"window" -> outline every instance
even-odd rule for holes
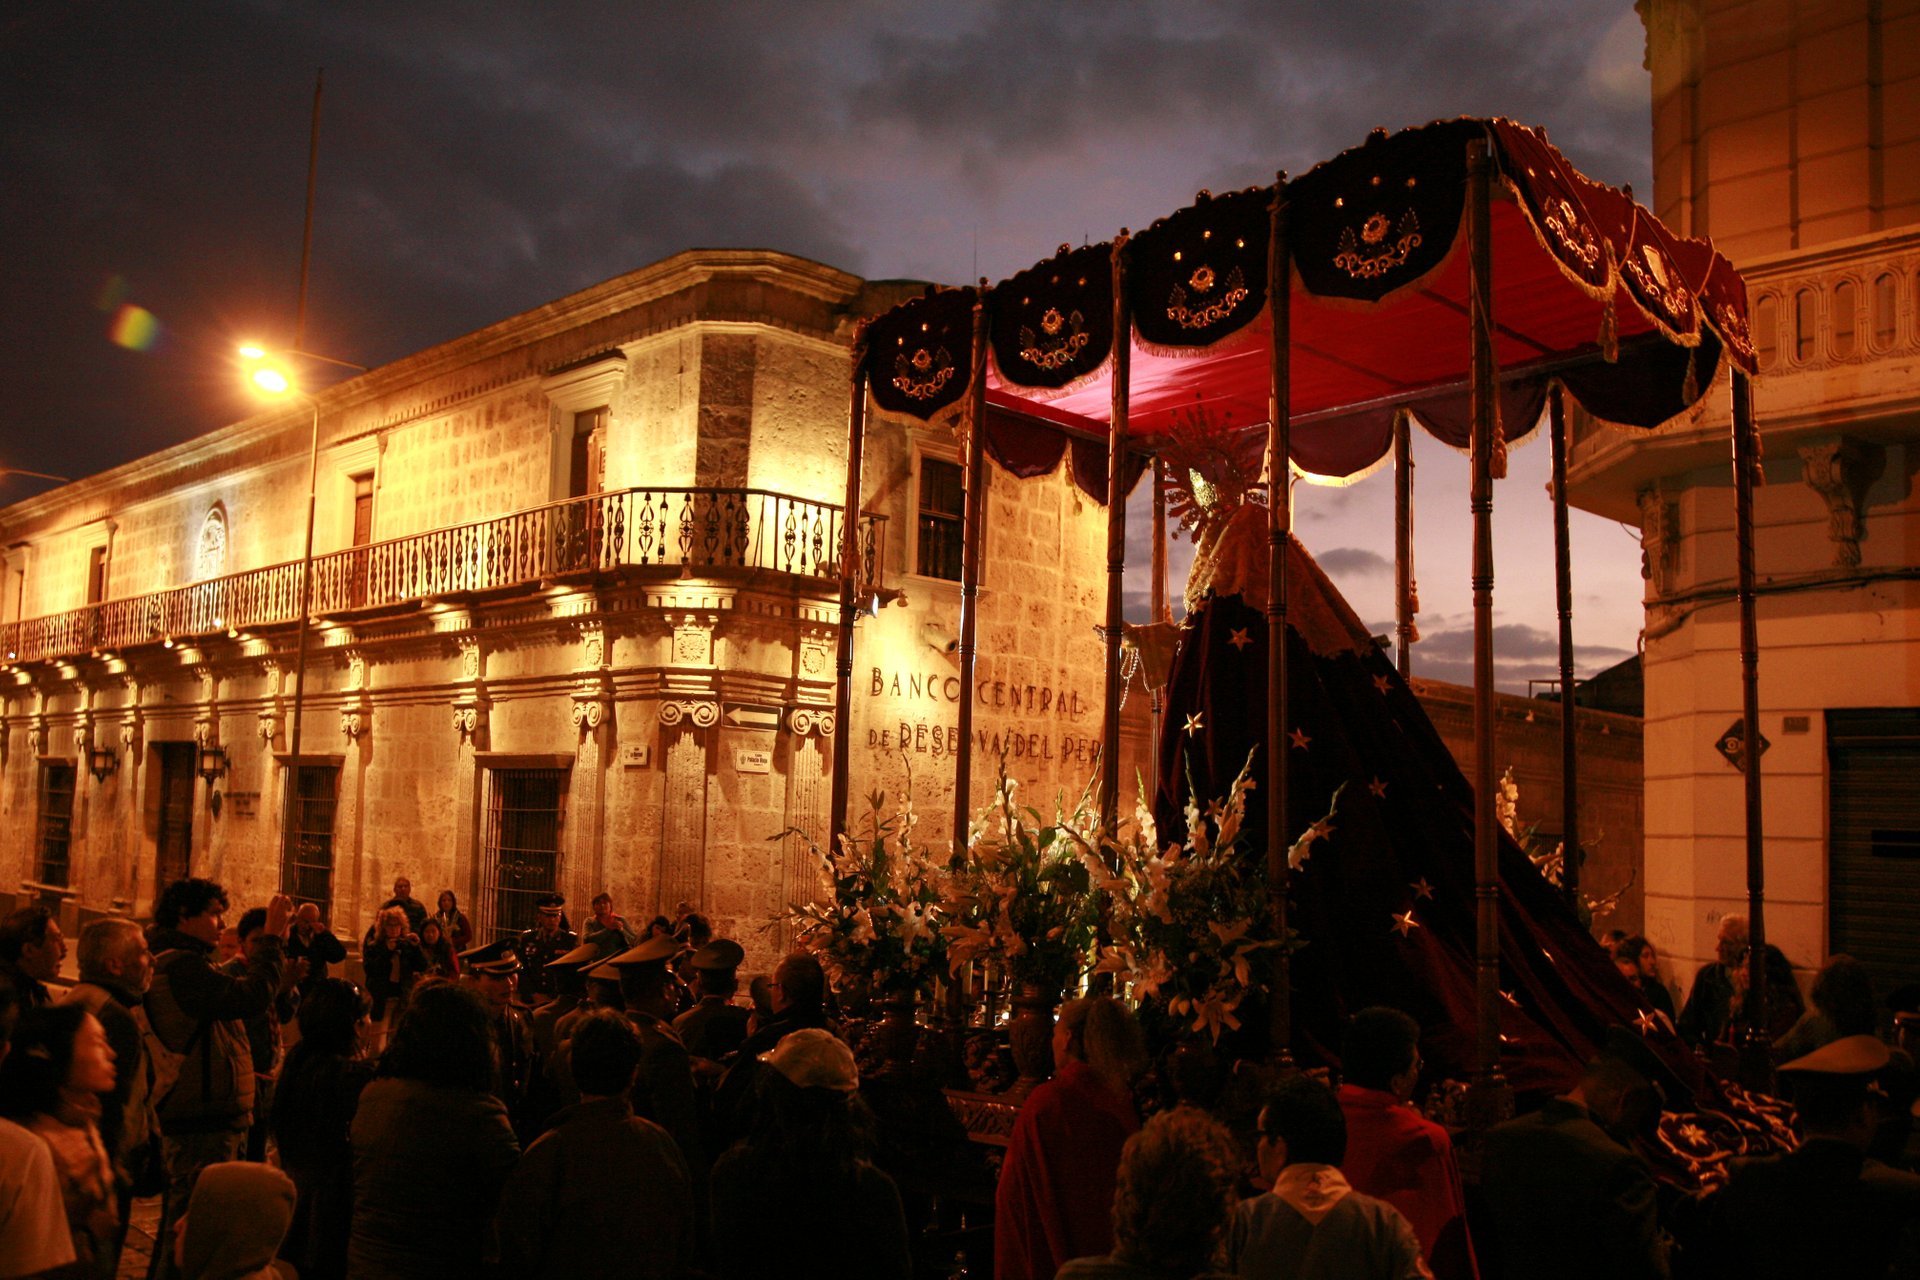
[[[957,463],[922,455],[919,466],[916,572],[925,576],[958,581],[961,575],[964,517],[964,472]]]
[[[477,926],[482,942],[515,935],[534,926],[536,898],[556,890],[559,882],[560,832],[563,825],[568,771],[556,768],[497,768],[488,770],[488,790]]]
[[[1871,304],[1871,325],[1872,341],[1876,347],[1885,348],[1891,346],[1896,336],[1897,285],[1894,277],[1890,272],[1879,276],[1874,283]]]
[[[575,414],[569,469],[568,497],[580,497],[601,492],[603,487],[605,430],[610,413],[605,406]]]
[[[1857,322],[1856,317],[1858,289],[1852,281],[1841,281],[1835,285],[1832,297],[1833,314],[1832,319],[1834,355],[1845,358],[1854,352]]]
[[[1817,338],[1817,316],[1815,293],[1810,289],[1802,289],[1794,297],[1794,357],[1796,361],[1803,362],[1811,358],[1814,352]]]
[[[103,544],[90,549],[89,556],[88,579],[86,602],[90,605],[100,603],[106,598],[107,578],[107,548]]]
[[[194,581],[199,582],[222,577],[226,572],[228,541],[228,527],[224,506],[216,504],[208,512],[203,522],[195,547]]]
[[[349,477],[353,487],[351,537],[351,546],[355,548],[367,547],[372,541],[374,501],[374,484],[372,472]],[[350,602],[353,607],[361,607],[368,603],[369,555],[364,552],[356,552],[353,558],[350,586]]]
[[[285,827],[286,840],[283,852],[282,889],[299,903],[314,902],[320,906],[323,918],[330,916],[331,880],[334,868],[334,828],[340,770],[337,765],[303,763],[296,769],[289,769],[287,782],[294,793],[287,798]]]
[[[1776,297],[1770,294],[1761,297],[1754,308],[1753,321],[1754,338],[1759,364],[1764,369],[1774,366],[1778,352],[1778,323],[1779,309]]]
[[[76,773],[75,765],[61,763],[42,763],[38,802],[38,842],[39,858],[38,877],[42,884],[64,887],[70,883],[70,851],[71,823]]]

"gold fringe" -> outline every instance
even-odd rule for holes
[[[1682,391],[1683,402],[1690,405],[1698,400],[1700,394],[1697,365],[1698,346],[1689,349]]]
[[[1604,302],[1598,340],[1605,362],[1610,363],[1617,363],[1619,354],[1618,333],[1618,324],[1615,299],[1610,294]]]

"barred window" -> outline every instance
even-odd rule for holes
[[[320,907],[323,918],[331,918],[331,881],[334,870],[334,829],[340,771],[336,764],[304,764],[289,770],[285,828],[286,840],[283,852],[282,889],[299,903],[314,902]]]
[[[964,511],[964,481],[962,468],[954,462],[923,456],[920,460],[918,495],[918,536],[916,570],[921,575],[958,581],[961,576]]]
[[[563,826],[568,770],[554,768],[497,768],[488,770],[485,840],[482,856],[477,928],[479,942],[517,935],[534,926],[536,898],[557,890],[560,880],[560,833]]]
[[[70,852],[71,822],[76,776],[76,766],[60,763],[42,763],[38,799],[38,879],[43,884],[64,887],[70,884]]]

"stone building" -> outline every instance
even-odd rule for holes
[[[1920,542],[1920,162],[1920,2],[1905,0],[1640,0],[1652,76],[1655,212],[1680,233],[1711,236],[1747,279],[1761,370],[1754,396],[1768,483],[1755,494],[1760,688],[1768,936],[1800,967],[1842,950],[1870,962],[1883,986],[1920,978],[1920,934],[1912,926],[1920,894]],[[1707,397],[1699,413],[1647,435],[1581,428],[1572,453],[1570,498],[1584,508],[1640,526],[1645,554],[1646,929],[1685,975],[1711,954],[1719,918],[1745,906],[1742,781],[1722,746],[1741,716],[1728,397]]]
[[[812,889],[817,867],[795,829],[826,834],[850,344],[855,323],[909,292],[774,251],[687,252],[165,450],[0,510],[0,885],[64,902],[70,914],[150,910],[157,887],[186,872],[219,878],[249,903],[284,885],[319,902],[354,937],[402,874],[423,898],[452,887],[486,931],[525,925],[534,894],[560,889],[580,913],[603,886],[630,917],[695,903],[763,962],[784,939],[765,923]],[[893,808],[910,772],[921,837],[938,845],[949,828],[957,699],[975,698],[974,803],[990,796],[999,764],[1041,794],[1085,786],[1099,739],[1105,515],[1065,476],[990,475],[978,679],[962,690],[951,648],[957,626],[960,471],[952,432],[870,415],[860,535],[869,587],[906,594],[861,623],[850,727],[855,800],[883,787]],[[289,801],[296,626],[310,430],[319,438],[313,617],[297,787]],[[1144,695],[1128,708],[1130,755],[1146,742]]]

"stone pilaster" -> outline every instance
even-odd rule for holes
[[[658,871],[655,877],[657,910],[668,912],[680,901],[699,903],[703,894],[709,760],[719,718],[719,704],[710,700],[683,699],[662,701],[659,708],[660,742],[665,759],[665,791]]]
[[[563,870],[563,891],[584,910],[587,900],[605,883],[606,788],[610,762],[616,739],[613,692],[609,662],[610,644],[603,625],[596,620],[581,624],[571,719],[579,731],[575,762],[569,788],[570,856]]]
[[[829,801],[828,758],[837,715],[831,710],[801,707],[786,713],[787,785],[785,828],[802,834],[789,835],[784,842],[781,907],[810,902],[819,892],[820,870],[813,853],[813,843],[827,840],[827,808]],[[783,952],[792,945],[791,926],[783,921],[778,929],[778,943]]]

